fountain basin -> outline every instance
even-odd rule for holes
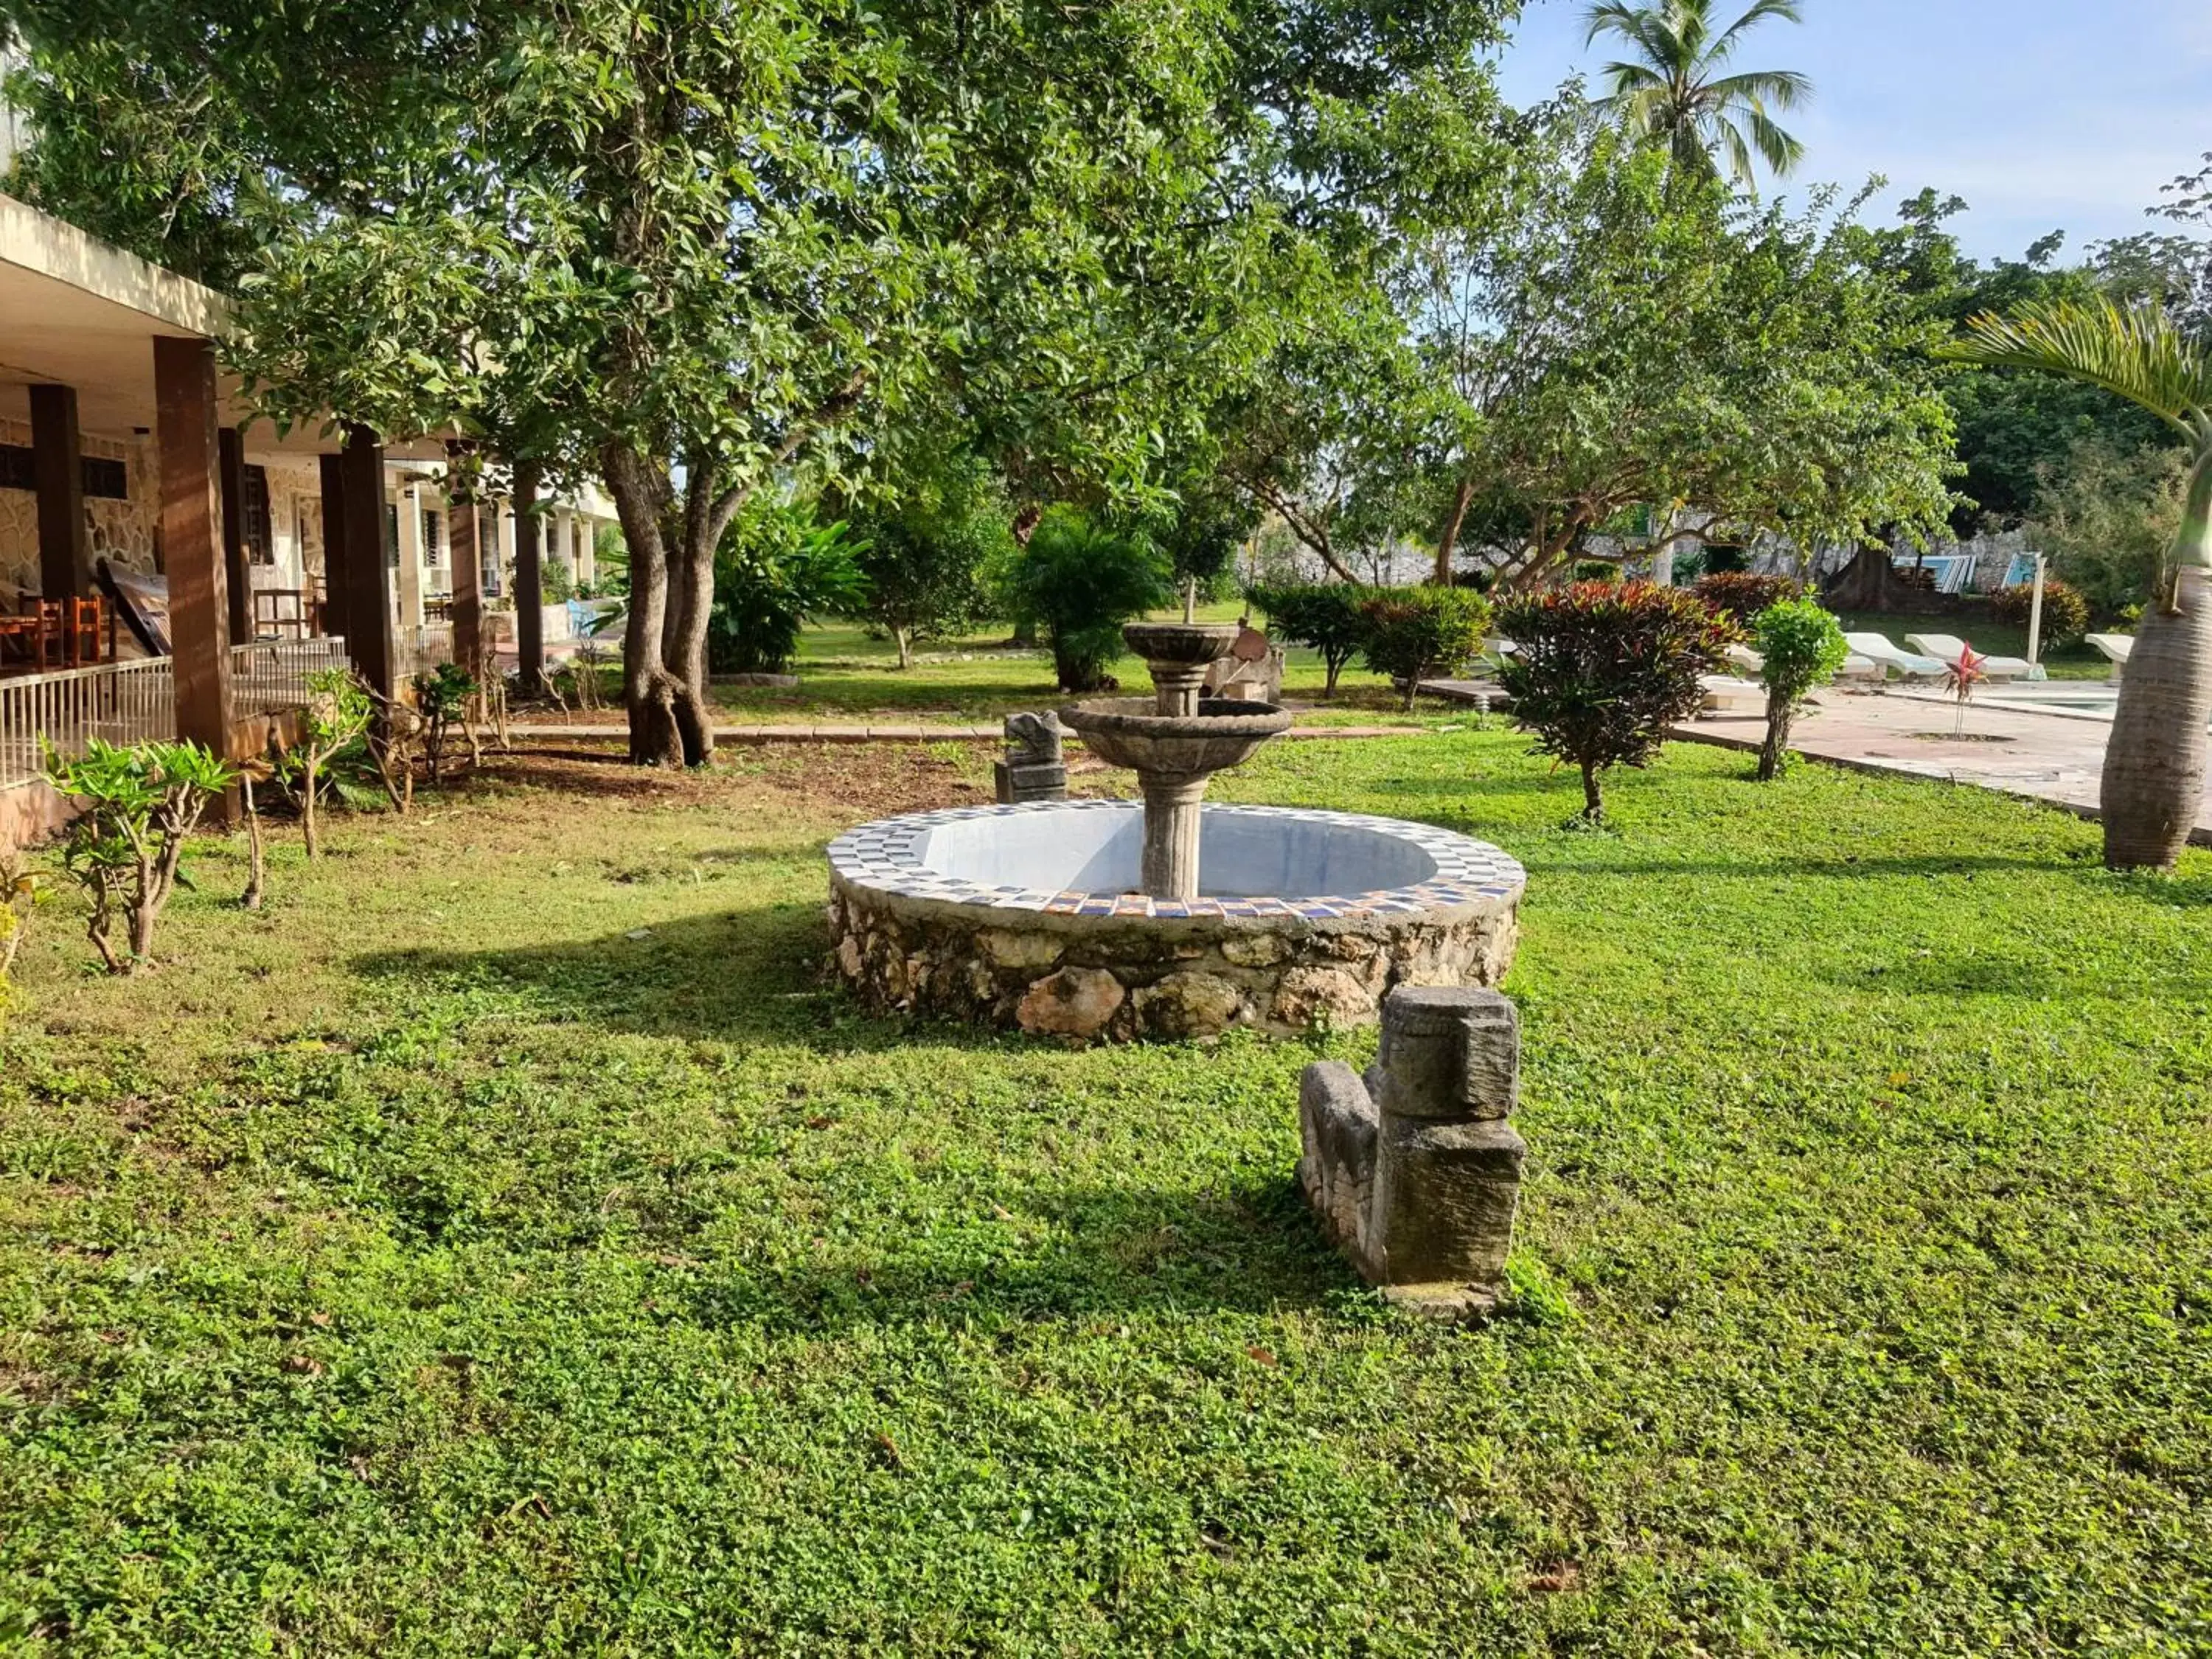
[[[873,1008],[918,1012],[1084,1040],[1206,1036],[1238,1026],[1278,1034],[1373,1022],[1387,992],[1399,985],[1494,986],[1512,962],[1525,872],[1500,849],[1448,830],[1388,818],[1287,808],[1211,805],[1199,810],[1203,890],[1194,899],[1153,899],[1136,891],[1143,839],[1142,809],[1137,802],[1079,801],[952,809],[863,824],[830,847],[834,970]]]
[[[1202,667],[1230,652],[1243,632],[1240,624],[1203,624],[1182,623],[1132,623],[1122,627],[1122,638],[1131,650],[1151,664]]]
[[[1148,698],[1101,699],[1060,708],[1058,718],[1108,764],[1139,771],[1182,776],[1210,774],[1241,765],[1264,743],[1290,729],[1294,716],[1277,706],[1226,700],[1202,700],[1193,715],[1162,715]]]

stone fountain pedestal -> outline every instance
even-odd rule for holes
[[[1136,771],[1145,805],[1144,842],[1139,876],[1141,892],[1154,898],[1189,901],[1200,896],[1200,807],[1212,775],[1243,763],[1261,745],[1290,728],[1292,715],[1277,706],[1203,698],[1202,692],[1209,665],[1231,651],[1242,630],[1236,625],[1137,623],[1124,628],[1124,639],[1146,662],[1156,688],[1153,698],[1098,700],[1061,709],[1060,719],[1106,763]]]

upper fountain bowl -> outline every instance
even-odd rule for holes
[[[1108,764],[1178,778],[1210,774],[1240,765],[1264,743],[1291,727],[1292,713],[1274,705],[1230,700],[1204,700],[1193,715],[1160,715],[1149,698],[1102,699],[1061,708],[1059,718]]]
[[[1123,638],[1130,649],[1152,665],[1205,665],[1229,653],[1242,632],[1238,624],[1206,624],[1180,623],[1132,623],[1122,629]]]

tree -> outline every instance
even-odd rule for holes
[[[2060,458],[2042,464],[2029,532],[2037,545],[2047,550],[2057,572],[2080,589],[2092,612],[2106,617],[2148,605],[2182,520],[2191,471],[2189,452],[2175,446],[2129,447],[2100,436],[2083,437]]]
[[[742,506],[725,531],[720,549],[708,641],[709,665],[716,673],[783,673],[795,655],[801,629],[810,615],[851,611],[863,603],[867,586],[858,561],[860,550],[843,520],[822,524],[809,501],[755,496]]]
[[[151,965],[154,929],[177,884],[186,842],[211,801],[219,799],[236,777],[228,764],[195,742],[154,742],[121,748],[94,738],[76,758],[52,757],[49,775],[56,792],[80,805],[64,845],[63,866],[91,896],[87,933],[109,973],[129,975]],[[119,948],[113,932],[119,915],[126,935]]]
[[[1360,608],[1365,633],[1362,647],[1368,666],[1402,687],[1405,709],[1413,710],[1422,680],[1456,670],[1480,648],[1490,621],[1490,601],[1473,589],[1430,586],[1371,592]]]
[[[1792,598],[1778,600],[1756,614],[1752,629],[1755,647],[1761,656],[1761,678],[1767,693],[1767,729],[1759,756],[1756,776],[1762,781],[1772,781],[1779,773],[1796,713],[1810,692],[1832,680],[1850,653],[1837,618],[1814,599]]]
[[[2103,299],[2093,304],[2030,304],[2003,318],[1989,314],[1973,320],[1968,340],[1951,349],[1963,361],[2062,374],[2108,390],[2150,410],[2179,434],[2190,447],[2191,469],[2180,524],[2136,637],[2108,740],[2100,789],[2106,865],[2116,869],[2172,868],[2194,826],[2205,781],[2208,722],[2212,720],[2212,356],[2189,340],[2169,316],[2148,303],[2124,310]]]
[[[1046,513],[1018,556],[1012,579],[1020,603],[1047,630],[1060,688],[1077,694],[1103,689],[1107,665],[1122,653],[1121,625],[1171,599],[1170,569],[1167,557],[1142,534],[1106,528],[1074,508],[1060,505]]]
[[[854,529],[860,540],[854,559],[866,588],[854,612],[891,633],[902,670],[912,668],[914,643],[918,635],[939,635],[977,619],[983,609],[981,573],[1012,554],[1011,514],[987,465],[971,454],[955,454],[902,477],[896,501],[859,514]]]
[[[1681,173],[1700,176],[1717,173],[1716,149],[1725,156],[1731,178],[1747,187],[1754,182],[1753,152],[1778,175],[1788,175],[1803,155],[1803,144],[1777,125],[1768,108],[1794,109],[1810,96],[1811,82],[1803,74],[1786,70],[1727,71],[1746,34],[1769,19],[1802,22],[1798,0],[1756,0],[1731,25],[1717,27],[1714,0],[1662,0],[1638,6],[1612,0],[1588,9],[1586,46],[1607,34],[1618,37],[1635,56],[1602,67],[1610,106],[1633,135],[1662,146]]]
[[[1370,626],[1364,606],[1373,590],[1352,583],[1260,585],[1251,589],[1248,597],[1285,638],[1322,653],[1325,669],[1324,698],[1335,697],[1341,670],[1366,642]]]
[[[1583,583],[1509,597],[1498,606],[1497,624],[1516,645],[1501,665],[1500,683],[1512,700],[1514,723],[1535,734],[1539,750],[1580,769],[1586,797],[1581,823],[1603,823],[1602,773],[1619,764],[1644,768],[1658,753],[1672,725],[1687,718],[1703,703],[1701,676],[1722,665],[1725,647],[1742,636],[1731,619],[1714,616],[1687,591],[1634,581],[1627,584]]]
[[[1666,158],[1574,112],[1548,118],[1518,149],[1503,206],[1426,227],[1412,237],[1394,281],[1401,313],[1445,405],[1424,434],[1434,499],[1449,500],[1437,550],[1441,574],[1469,516],[1514,531],[1498,553],[1504,580],[1526,587],[1571,557],[1584,538],[1650,504],[1688,503],[1658,547],[1702,527],[1782,532],[1800,544],[1863,542],[1894,527],[1924,535],[1945,522],[1952,434],[1929,349],[1945,337],[1888,276],[1869,267],[1863,235],[1823,191],[1805,216],[1745,204],[1717,179],[1668,179]]]

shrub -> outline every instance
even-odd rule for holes
[[[548,554],[542,558],[540,574],[541,603],[549,605],[563,605],[580,595],[573,571],[565,559]]]
[[[1172,570],[1168,558],[1144,535],[1105,529],[1073,507],[1062,505],[1046,512],[1012,566],[1008,580],[1012,597],[1022,611],[1042,625],[1049,640],[1058,684],[1066,691],[1081,693],[1103,688],[1107,665],[1122,653],[1121,624],[1170,601]]]
[[[1732,618],[1714,616],[1691,592],[1638,581],[1620,586],[1580,584],[1510,599],[1498,608],[1498,623],[1518,647],[1501,668],[1501,682],[1514,702],[1514,721],[1536,736],[1539,750],[1580,768],[1585,792],[1583,822],[1602,822],[1601,774],[1616,764],[1644,767],[1662,746],[1668,726],[1694,713],[1704,697],[1698,677],[1721,665],[1725,647],[1742,637]]]
[[[1739,571],[1721,571],[1703,575],[1691,587],[1698,600],[1715,614],[1728,614],[1747,624],[1778,602],[1804,599],[1808,592],[1807,584],[1795,578]]]
[[[716,550],[714,599],[708,633],[709,670],[717,673],[783,672],[795,654],[800,629],[811,613],[855,607],[865,592],[865,580],[856,561],[860,548],[843,521],[820,525],[807,505],[756,497],[738,513]]]
[[[1760,781],[1770,781],[1778,774],[1796,710],[1809,692],[1832,679],[1850,653],[1837,618],[1811,598],[1785,599],[1759,612],[1753,625],[1754,643],[1762,658],[1761,678],[1768,693],[1767,730],[1756,774]]]
[[[305,680],[307,700],[302,710],[303,740],[287,762],[287,771],[297,771],[301,826],[306,857],[318,859],[320,850],[318,813],[323,770],[334,758],[363,740],[375,713],[375,704],[368,690],[347,667],[333,667],[311,672]]]
[[[461,667],[446,662],[413,678],[416,709],[422,721],[422,737],[428,777],[434,785],[441,780],[443,756],[453,729],[465,725],[471,703],[478,692],[477,682]]]
[[[110,973],[133,974],[149,963],[155,924],[176,884],[187,836],[199,822],[209,802],[227,789],[236,775],[226,763],[194,742],[155,742],[121,748],[92,738],[82,757],[50,760],[49,774],[56,791],[82,805],[82,811],[71,825],[63,850],[64,866],[92,898],[87,933]],[[128,935],[120,949],[112,935],[119,912]]]
[[[2079,641],[2088,630],[2091,611],[2087,598],[2081,591],[2062,580],[2046,575],[2044,589],[2040,644],[2045,647],[2069,645]],[[1991,614],[1997,621],[2027,629],[2033,615],[2033,586],[2032,582],[1996,588],[1990,596]]]
[[[1369,667],[1403,685],[1406,708],[1413,708],[1420,680],[1456,669],[1480,649],[1489,626],[1492,607],[1488,598],[1468,588],[1425,586],[1371,593],[1361,606],[1367,629],[1363,652]]]
[[[864,538],[856,553],[866,588],[854,614],[884,630],[895,641],[901,670],[912,668],[914,641],[921,635],[941,634],[979,618],[984,608],[981,572],[1001,560],[1011,545],[1010,514],[984,463],[962,455],[907,480],[907,493],[894,505],[861,520]]]
[[[1606,560],[1583,560],[1576,562],[1571,570],[1571,579],[1576,581],[1616,582],[1621,579],[1622,572],[1620,566]]]
[[[1326,672],[1324,696],[1334,696],[1342,668],[1366,642],[1369,624],[1363,607],[1373,591],[1352,583],[1256,584],[1247,593],[1249,602],[1268,618],[1271,628],[1289,641],[1318,651],[1322,656]]]

